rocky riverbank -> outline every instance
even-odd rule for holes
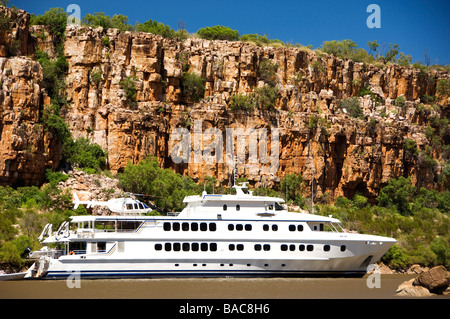
[[[430,269],[425,269],[417,265],[410,266],[410,271],[417,274],[417,276],[401,284],[396,291],[396,296],[409,297],[429,297],[437,295],[441,295],[450,296],[450,272],[443,266],[437,266]]]

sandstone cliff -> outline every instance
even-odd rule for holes
[[[417,155],[411,156],[405,152],[405,138],[416,141],[418,151],[424,151],[429,142],[424,131],[433,117],[442,117],[448,113],[449,100],[438,101],[444,107],[434,108],[420,101],[421,96],[435,96],[438,81],[449,77],[448,73],[435,71],[425,74],[418,69],[389,65],[382,69],[372,65],[345,60],[304,49],[281,47],[260,47],[241,42],[211,41],[192,38],[181,42],[146,33],[126,32],[109,29],[68,26],[65,33],[64,53],[69,65],[66,81],[66,91],[69,103],[62,113],[74,137],[87,137],[107,151],[109,168],[113,173],[121,171],[130,160],[133,164],[150,154],[159,158],[161,165],[201,181],[206,175],[217,177],[219,183],[228,184],[232,173],[230,163],[174,163],[170,155],[174,144],[171,135],[177,127],[187,128],[193,134],[195,120],[202,120],[202,132],[209,128],[218,128],[224,135],[227,128],[266,128],[270,139],[273,127],[279,129],[279,166],[275,174],[270,174],[265,164],[255,168],[244,164],[238,166],[238,175],[247,178],[253,185],[272,186],[287,174],[300,172],[306,182],[315,181],[315,192],[320,196],[328,192],[333,198],[340,195],[352,197],[357,191],[373,199],[391,177],[410,176],[414,186],[436,187],[436,180],[447,160],[440,149],[434,149],[431,155],[439,165],[428,165]],[[15,57],[3,60],[3,88],[12,88],[5,81],[14,81],[22,99],[30,102],[20,105],[17,99],[7,103],[2,99],[2,163],[6,161],[5,153],[15,153],[20,149],[25,154],[15,162],[23,164],[14,169],[21,179],[28,181],[30,177],[24,173],[34,165],[26,150],[35,138],[43,145],[37,147],[39,156],[47,156],[40,165],[53,166],[57,158],[47,149],[54,141],[45,131],[32,136],[32,127],[39,119],[31,116],[32,110],[42,108],[45,94],[39,84],[41,73],[39,66],[35,66],[35,77],[16,72],[8,73],[7,64],[17,59],[33,65],[33,61],[24,58]],[[263,60],[270,60],[277,65],[276,82],[278,97],[274,110],[262,110],[257,108],[252,111],[230,109],[231,96],[238,93],[249,93],[264,85],[258,70]],[[185,69],[206,79],[204,99],[197,103],[188,103],[182,95],[181,78]],[[340,100],[357,96],[364,84],[371,89],[381,103],[375,103],[369,96],[359,97],[365,119],[352,118],[337,106]],[[20,142],[13,142],[10,132],[20,121],[10,120],[11,129],[6,130],[5,111],[16,108],[15,116],[27,121]],[[130,103],[120,82],[128,78],[132,79],[136,87],[136,103]],[[32,37],[37,46],[50,53],[55,51],[47,37]],[[203,138],[202,145],[195,145],[195,138],[192,134],[191,153],[199,147],[204,150],[210,147],[211,140]],[[13,182],[4,163],[0,172],[2,184]],[[402,106],[395,105],[394,100],[401,95],[407,100]],[[49,32],[36,25],[31,32]],[[30,93],[34,91],[35,99],[25,99]],[[316,125],[310,125],[311,118],[316,118]],[[30,117],[18,114],[23,110]],[[25,89],[32,84],[33,90]]]

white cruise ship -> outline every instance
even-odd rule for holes
[[[29,272],[31,277],[54,278],[64,278],[76,273],[85,278],[161,277],[202,277],[245,276],[250,277],[273,276],[336,275],[340,276],[357,275],[361,276],[365,274],[369,265],[375,263],[396,241],[392,238],[344,232],[340,225],[340,221],[334,218],[305,213],[295,213],[286,211],[281,204],[284,199],[271,197],[255,196],[250,192],[244,192],[245,184],[236,187],[236,195],[213,195],[204,193],[200,196],[188,196],[183,201],[188,205],[176,216],[144,216],[131,214],[116,216],[73,216],[70,223],[64,223],[57,232],[52,232],[48,224],[41,237],[45,247],[29,255],[37,261]]]

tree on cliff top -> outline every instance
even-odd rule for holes
[[[82,20],[82,24],[93,27],[97,27],[101,26],[105,30],[109,28],[116,28],[122,31],[132,31],[133,27],[128,23],[128,17],[121,14],[116,14],[112,17],[104,14],[104,12],[99,12],[92,14],[87,14]]]
[[[239,34],[237,30],[232,30],[231,28],[219,25],[215,25],[217,26],[210,27],[200,28],[197,32],[200,38],[206,39],[209,40],[222,40],[237,41],[239,38]]]

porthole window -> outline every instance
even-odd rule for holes
[[[254,249],[257,251],[261,251],[261,245],[259,244],[255,244]]]
[[[288,250],[288,246],[286,244],[282,244],[281,246],[281,250],[283,251],[287,251]]]
[[[192,243],[191,247],[192,251],[198,251],[199,249],[199,244],[197,243]]]
[[[264,223],[263,228],[264,231],[268,231],[269,229],[269,225],[265,224]]]
[[[236,227],[237,232],[238,231],[242,231],[243,229],[243,225],[241,224],[237,224]]]
[[[189,223],[185,222],[183,222],[182,225],[182,230],[185,231],[189,231]]]
[[[226,211],[227,209],[227,205],[223,205],[223,210]]]
[[[210,251],[217,251],[217,244],[215,243],[210,243],[209,247],[210,249]]]
[[[209,226],[209,230],[212,231],[216,231],[216,224],[214,223],[210,223]]]
[[[179,231],[180,229],[180,224],[178,223],[173,223],[172,226],[172,230],[175,231]]]
[[[171,224],[169,222],[165,222],[163,225],[163,229],[166,231],[170,231],[171,229]]]
[[[330,251],[330,245],[324,245],[324,251],[328,251],[326,252]]]
[[[229,249],[230,251],[234,251],[235,249],[235,245],[233,244],[229,244]]]
[[[264,244],[263,247],[264,251],[270,251],[270,245],[268,244]]]
[[[277,231],[278,229],[278,225],[274,224],[272,226],[272,231]]]
[[[181,246],[180,243],[174,243],[173,246],[173,250],[175,251],[179,251],[181,250]]]
[[[229,224],[228,226],[228,230],[233,231],[234,229],[234,224]]]
[[[207,223],[200,223],[200,230],[203,231],[207,231],[208,228]]]
[[[314,246],[312,245],[307,245],[307,251],[313,251],[314,250]]]
[[[171,243],[165,243],[165,251],[171,251],[172,246]]]
[[[208,244],[206,243],[201,243],[200,247],[201,251],[208,251]]]
[[[183,251],[189,251],[190,249],[190,244],[188,243],[183,243],[182,247]]]
[[[198,231],[198,223],[191,223],[191,231]]]
[[[292,244],[289,246],[289,250],[291,251],[295,251],[295,246],[296,245]]]
[[[340,250],[342,252],[346,251],[346,246],[345,245],[341,245]]]
[[[246,224],[245,227],[246,232],[247,231],[251,231],[252,229],[252,225],[250,224]]]
[[[236,211],[240,211],[240,205],[236,205]]]
[[[295,225],[289,225],[289,231],[295,231],[296,229]]]
[[[300,246],[299,244],[299,251],[304,251],[305,249],[305,245],[301,244]]]
[[[303,231],[304,229],[303,225],[298,225],[297,228],[298,231]]]
[[[244,249],[244,245],[242,244],[237,244],[236,248],[237,248],[238,251],[243,251]]]
[[[155,244],[155,250],[159,251],[162,250],[162,244]]]

